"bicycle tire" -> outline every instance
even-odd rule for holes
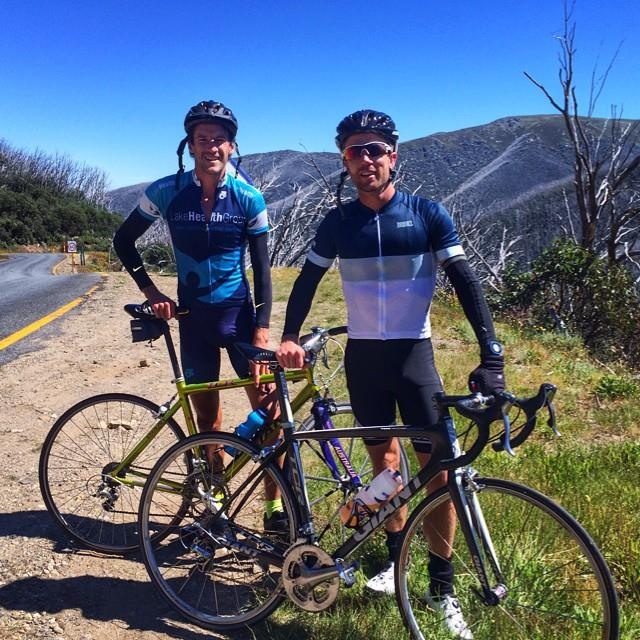
[[[616,594],[612,578],[606,563],[594,542],[578,522],[561,507],[539,492],[509,481],[486,478],[474,478],[473,487],[466,490],[472,501],[472,519],[478,513],[474,504],[480,504],[484,521],[502,573],[501,583],[506,587],[506,596],[495,607],[481,603],[480,583],[458,522],[452,553],[455,575],[455,589],[465,621],[475,640],[509,640],[570,638],[574,640],[617,640],[619,632],[619,618]],[[449,638],[444,622],[426,604],[425,595],[429,588],[428,569],[429,544],[423,531],[423,522],[449,498],[444,487],[427,498],[415,509],[407,523],[396,565],[395,583],[397,600],[405,623],[414,639]]]
[[[192,436],[176,444],[163,454],[154,467],[144,488],[140,504],[139,531],[143,561],[153,584],[167,603],[192,623],[211,630],[228,632],[258,622],[271,614],[284,598],[281,576],[282,557],[299,530],[297,502],[279,467],[272,462],[259,470],[258,447],[231,434],[217,432]],[[281,491],[287,530],[279,533],[265,531],[263,522],[264,498],[262,490],[266,477]],[[227,444],[245,454],[239,472],[233,473],[233,461],[226,465],[227,480],[221,473],[211,472],[202,452],[208,449],[211,453]],[[156,526],[171,529],[157,546],[151,538]],[[185,516],[179,524],[172,519],[177,510]],[[186,458],[193,461],[192,473],[183,465]],[[276,556],[265,557],[265,549],[271,549]]]
[[[157,420],[159,406],[145,398],[123,393],[108,393],[87,398],[71,407],[57,419],[46,437],[39,460],[39,481],[42,496],[47,509],[57,523],[74,541],[87,548],[104,553],[121,554],[130,553],[138,549],[137,518],[141,486],[129,486],[103,477],[103,470],[123,459],[130,449]],[[135,471],[143,475],[149,472],[163,451],[185,436],[179,424],[171,418],[135,461]]]
[[[348,538],[352,530],[345,527],[340,519],[339,510],[353,496],[344,491],[342,482],[334,478],[326,464],[322,460],[319,441],[301,441],[300,453],[302,458],[306,485],[314,521],[316,532],[323,545],[336,548]],[[364,486],[372,480],[372,466],[365,446],[361,438],[342,439],[342,445],[354,469],[361,479]],[[344,428],[355,427],[357,424],[350,403],[336,403],[336,412],[330,416],[335,428]],[[400,441],[400,471],[404,484],[411,478],[408,457]],[[310,415],[301,423],[300,430],[307,431],[315,428],[314,416]],[[338,467],[342,469],[338,460]]]

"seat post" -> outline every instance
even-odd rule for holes
[[[175,348],[170,331],[169,323],[165,321],[164,324],[163,333],[175,380],[182,379],[182,373]]]

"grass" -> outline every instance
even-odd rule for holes
[[[561,438],[554,438],[542,419],[531,438],[517,453],[516,459],[487,450],[476,464],[483,474],[508,478],[531,486],[551,496],[573,513],[598,543],[612,570],[619,593],[622,616],[621,639],[640,638],[640,487],[636,480],[640,473],[640,405],[637,401],[632,373],[616,368],[614,372],[592,360],[577,341],[552,334],[532,335],[509,325],[498,325],[498,333],[505,345],[507,386],[518,395],[531,395],[544,380],[558,385],[556,404]],[[364,591],[365,573],[370,576],[384,557],[384,539],[379,534],[362,552],[362,568],[356,585],[350,589],[342,588],[334,607],[322,613],[305,613],[286,603],[255,630],[256,637],[330,639],[370,638],[398,640],[407,636],[393,598],[372,598]],[[437,364],[449,393],[464,392],[468,373],[478,364],[477,342],[459,307],[449,301],[436,299],[431,312]],[[346,320],[339,277],[335,270],[325,276],[318,290],[305,330],[313,324],[327,326],[342,324]],[[274,274],[274,299],[285,303],[298,272],[291,269],[275,269]],[[556,638],[553,628],[535,638]]]

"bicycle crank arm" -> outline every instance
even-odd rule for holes
[[[302,587],[312,587],[327,580],[340,577],[338,568],[334,566],[332,567],[308,568],[310,567],[299,566],[300,575],[290,580],[294,585]]]

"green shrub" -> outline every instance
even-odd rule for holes
[[[174,273],[176,269],[175,260],[172,248],[168,245],[160,243],[147,245],[141,252],[142,260],[149,271],[156,271],[168,273]]]
[[[609,264],[591,252],[568,240],[557,240],[532,263],[530,270],[524,271],[513,263],[506,269],[503,280],[503,291],[490,297],[490,303],[494,310],[538,331],[555,331],[580,337],[591,353],[608,361],[624,359],[636,366],[640,366],[640,300],[630,273],[624,267]]]
[[[624,376],[620,376],[613,374],[605,374],[599,381],[596,387],[595,392],[597,395],[608,399],[618,399],[639,397],[640,393],[640,386],[634,381]]]

